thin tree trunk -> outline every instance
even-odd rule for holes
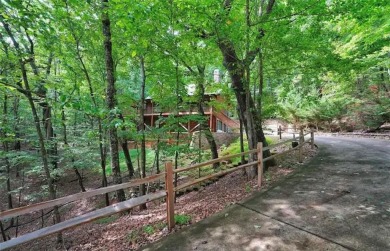
[[[18,207],[22,206],[21,205],[22,192],[24,188],[25,183],[25,179],[24,170],[22,170],[22,176],[21,189],[19,189],[18,196]],[[18,237],[19,225],[19,216],[16,217],[15,232],[15,237]]]
[[[160,164],[159,160],[160,158],[160,132],[159,130],[157,138],[156,151],[156,173],[159,174],[160,172]],[[160,120],[158,123],[158,129],[162,128],[161,127]]]
[[[127,168],[128,169],[129,179],[132,179],[134,176],[134,167],[132,163],[131,156],[128,147],[127,140],[128,139],[124,138],[122,139],[121,140],[121,147],[124,155]],[[119,117],[122,121],[124,123],[125,121],[123,115],[124,114],[120,114]],[[123,125],[122,130],[122,131],[126,131],[126,129]]]
[[[119,160],[119,153],[117,129],[111,123],[116,117],[115,110],[117,103],[116,99],[115,78],[115,72],[112,51],[111,33],[111,29],[110,20],[108,14],[108,0],[102,0],[102,25],[104,40],[105,61],[106,69],[106,78],[107,82],[106,97],[107,108],[109,109],[109,125],[110,125],[108,130],[110,139],[111,161],[111,167],[113,172],[114,184],[121,184],[122,180],[120,167]],[[123,189],[119,189],[116,193],[118,201],[125,201],[125,194]]]
[[[140,57],[141,79],[141,94],[140,115],[140,121],[141,127],[140,125],[141,133],[141,155],[140,162],[141,178],[145,178],[146,176],[146,164],[145,133],[145,123],[144,119],[145,107],[145,90],[146,80],[145,67],[144,58]],[[146,194],[146,187],[144,183],[140,187],[140,194],[141,196]],[[146,204],[142,204],[141,206],[140,204],[140,210],[143,210],[147,208]]]
[[[7,238],[6,233],[4,229],[2,221],[0,221],[0,227],[2,238],[3,238],[3,242],[7,241]]]
[[[1,134],[4,140],[3,143],[3,148],[6,155],[4,159],[6,170],[6,185],[7,195],[8,209],[13,209],[13,203],[11,189],[11,165],[10,163],[7,155],[9,151],[9,145],[7,132],[8,124],[7,115],[8,117],[8,97],[7,93],[4,94],[3,113],[3,125],[4,129]],[[10,222],[10,226],[14,226],[14,218],[11,218]],[[3,232],[3,226],[1,224],[2,230],[2,234]],[[4,231],[4,235],[3,237],[6,236]]]
[[[180,130],[179,132],[180,127],[179,120],[179,101],[180,103],[179,90],[179,65],[177,59],[176,60],[175,64],[175,68],[176,88],[175,89],[177,101],[176,104],[176,116],[175,114],[177,132],[176,135],[176,141],[175,160],[175,165],[174,169],[176,169],[178,168],[179,148]],[[178,174],[179,173],[175,172],[174,179],[174,187],[177,187],[178,181]],[[177,196],[174,196],[174,202],[176,203]],[[172,0],[171,3],[173,2]]]
[[[63,130],[64,144],[67,149],[69,147],[67,137],[67,133],[66,120],[64,108],[62,107],[61,115],[62,121]],[[71,161],[73,165],[73,169],[76,175],[82,192],[85,192],[86,190],[83,183],[82,178],[78,169],[74,166],[74,162],[75,160],[73,155],[72,153]]]
[[[203,66],[198,66],[199,79],[197,83],[198,99],[198,113],[203,117],[205,117],[204,109],[203,108],[205,87],[204,89],[205,73],[204,74],[205,67]],[[214,138],[211,132],[206,120],[202,120],[200,123],[200,130],[204,131],[204,133],[210,147],[211,152],[212,156],[212,159],[217,159],[218,157],[218,149]],[[219,167],[219,163],[215,163],[214,162],[213,167],[215,169]]]
[[[244,133],[243,122],[240,117],[239,121],[240,123],[240,139],[239,137],[240,143],[240,152],[243,153],[245,151],[244,146]],[[241,155],[241,164],[244,164],[245,162],[245,156],[243,155]],[[237,108],[237,113],[239,113],[238,109]]]
[[[42,108],[43,114],[43,119],[46,137],[49,143],[48,149],[48,153],[51,164],[54,170],[58,168],[58,162],[57,164],[58,155],[57,144],[55,139],[56,137],[52,123],[52,108],[46,99],[47,97],[47,92],[46,88],[42,88],[42,97],[46,100],[40,104]],[[46,79],[50,75],[52,62],[54,57],[53,53],[50,53],[47,64],[46,71]],[[34,72],[37,77],[39,73],[37,66],[33,60],[33,68],[35,68]],[[56,174],[55,181],[59,178]]]
[[[130,153],[128,148],[127,141],[128,140],[122,140],[121,144],[122,150],[124,155],[127,168],[128,169],[129,179],[132,179],[134,176],[134,168],[132,162]]]
[[[4,130],[2,131],[3,143],[3,148],[5,153],[8,154],[9,150],[9,145],[7,131],[8,123],[7,119],[8,113],[8,97],[7,93],[4,94],[3,113],[3,124]],[[8,205],[8,209],[12,209],[13,207],[11,189],[10,170],[11,168],[9,160],[7,154],[4,159],[6,168],[6,173],[7,177],[6,181],[7,197]]]
[[[15,151],[19,151],[21,150],[20,133],[18,125],[19,125],[19,96],[17,95],[15,95],[15,97],[13,105],[14,126],[15,139],[14,148]]]

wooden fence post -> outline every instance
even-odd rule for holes
[[[311,133],[311,149],[314,149],[314,131],[312,128]]]
[[[168,230],[170,231],[175,227],[174,212],[174,199],[175,195],[173,181],[173,171],[172,162],[167,162],[165,165],[166,176],[165,180],[167,196],[166,200],[167,210],[167,216]]]
[[[258,186],[260,190],[262,184],[263,170],[263,144],[264,143],[260,142],[257,144],[258,162]]]
[[[302,149],[304,141],[303,130],[304,129],[300,128],[299,137],[299,154],[298,159],[299,163],[302,163],[303,161],[303,149]]]

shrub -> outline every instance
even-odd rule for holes
[[[151,225],[147,225],[143,227],[143,232],[149,235],[151,235],[155,233],[155,230],[153,226]]]
[[[183,214],[184,215],[179,214],[174,216],[175,224],[180,225],[187,225],[189,224],[191,220],[191,216]]]

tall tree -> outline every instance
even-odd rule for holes
[[[89,69],[85,61],[85,56],[83,53],[83,48],[88,45],[91,46],[92,42],[90,37],[86,37],[84,33],[86,28],[86,24],[78,23],[74,21],[74,15],[82,16],[83,18],[89,14],[93,15],[85,10],[85,6],[89,6],[88,4],[84,4],[84,8],[81,8],[81,10],[76,9],[76,7],[71,6],[68,0],[64,1],[66,13],[61,14],[67,17],[63,20],[65,21],[65,25],[73,39],[74,53],[79,64],[81,68],[82,73],[86,80],[89,93],[93,106],[93,112],[91,112],[92,116],[96,117],[96,121],[98,126],[98,139],[100,159],[100,165],[102,172],[102,186],[105,187],[108,185],[106,170],[107,148],[105,143],[106,141],[105,133],[103,127],[103,123],[102,118],[99,111],[101,109],[99,101],[96,95],[97,91],[93,84],[93,78],[91,75],[91,69]],[[106,205],[109,205],[109,198],[108,194],[105,194],[105,201]],[[78,6],[80,9],[80,4]]]
[[[111,167],[113,171],[114,182],[117,184],[121,184],[122,180],[119,162],[119,153],[117,129],[115,125],[115,122],[117,118],[117,103],[116,99],[115,78],[115,73],[113,55],[112,56],[111,26],[108,11],[109,5],[108,7],[109,1],[107,0],[102,0],[102,24],[104,40],[105,59],[106,69],[106,77],[107,81],[106,98],[107,107],[109,110],[109,126],[108,130],[110,139]],[[123,189],[121,189],[116,192],[118,201],[125,201],[125,194]]]

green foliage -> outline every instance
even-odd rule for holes
[[[250,193],[252,189],[250,185],[251,184],[246,184],[245,189],[246,192],[249,193]]]
[[[237,154],[241,152],[240,141],[239,137],[238,139],[221,151],[220,156],[225,156]],[[230,160],[235,164],[241,161],[241,157],[236,157]],[[275,143],[271,138],[267,137],[266,138],[267,144],[270,145],[274,143]],[[248,151],[249,150],[247,141],[245,139],[244,141],[244,151]]]
[[[189,215],[181,214],[177,214],[174,216],[175,224],[180,225],[188,225],[191,221],[191,216]]]
[[[155,229],[154,226],[150,225],[147,225],[143,227],[143,232],[149,235],[151,235],[155,233]]]
[[[151,168],[155,159],[155,151],[151,149],[146,149],[146,171],[150,171]],[[138,157],[140,157],[140,150],[134,149],[129,150],[129,151],[132,162],[135,169],[139,168],[138,165]],[[126,160],[125,159],[123,151],[120,151],[119,155],[120,167],[122,172],[127,172]],[[106,174],[111,176],[112,172],[112,171],[110,167],[110,158],[107,158],[107,165]],[[101,169],[97,169],[100,171],[101,173]]]

